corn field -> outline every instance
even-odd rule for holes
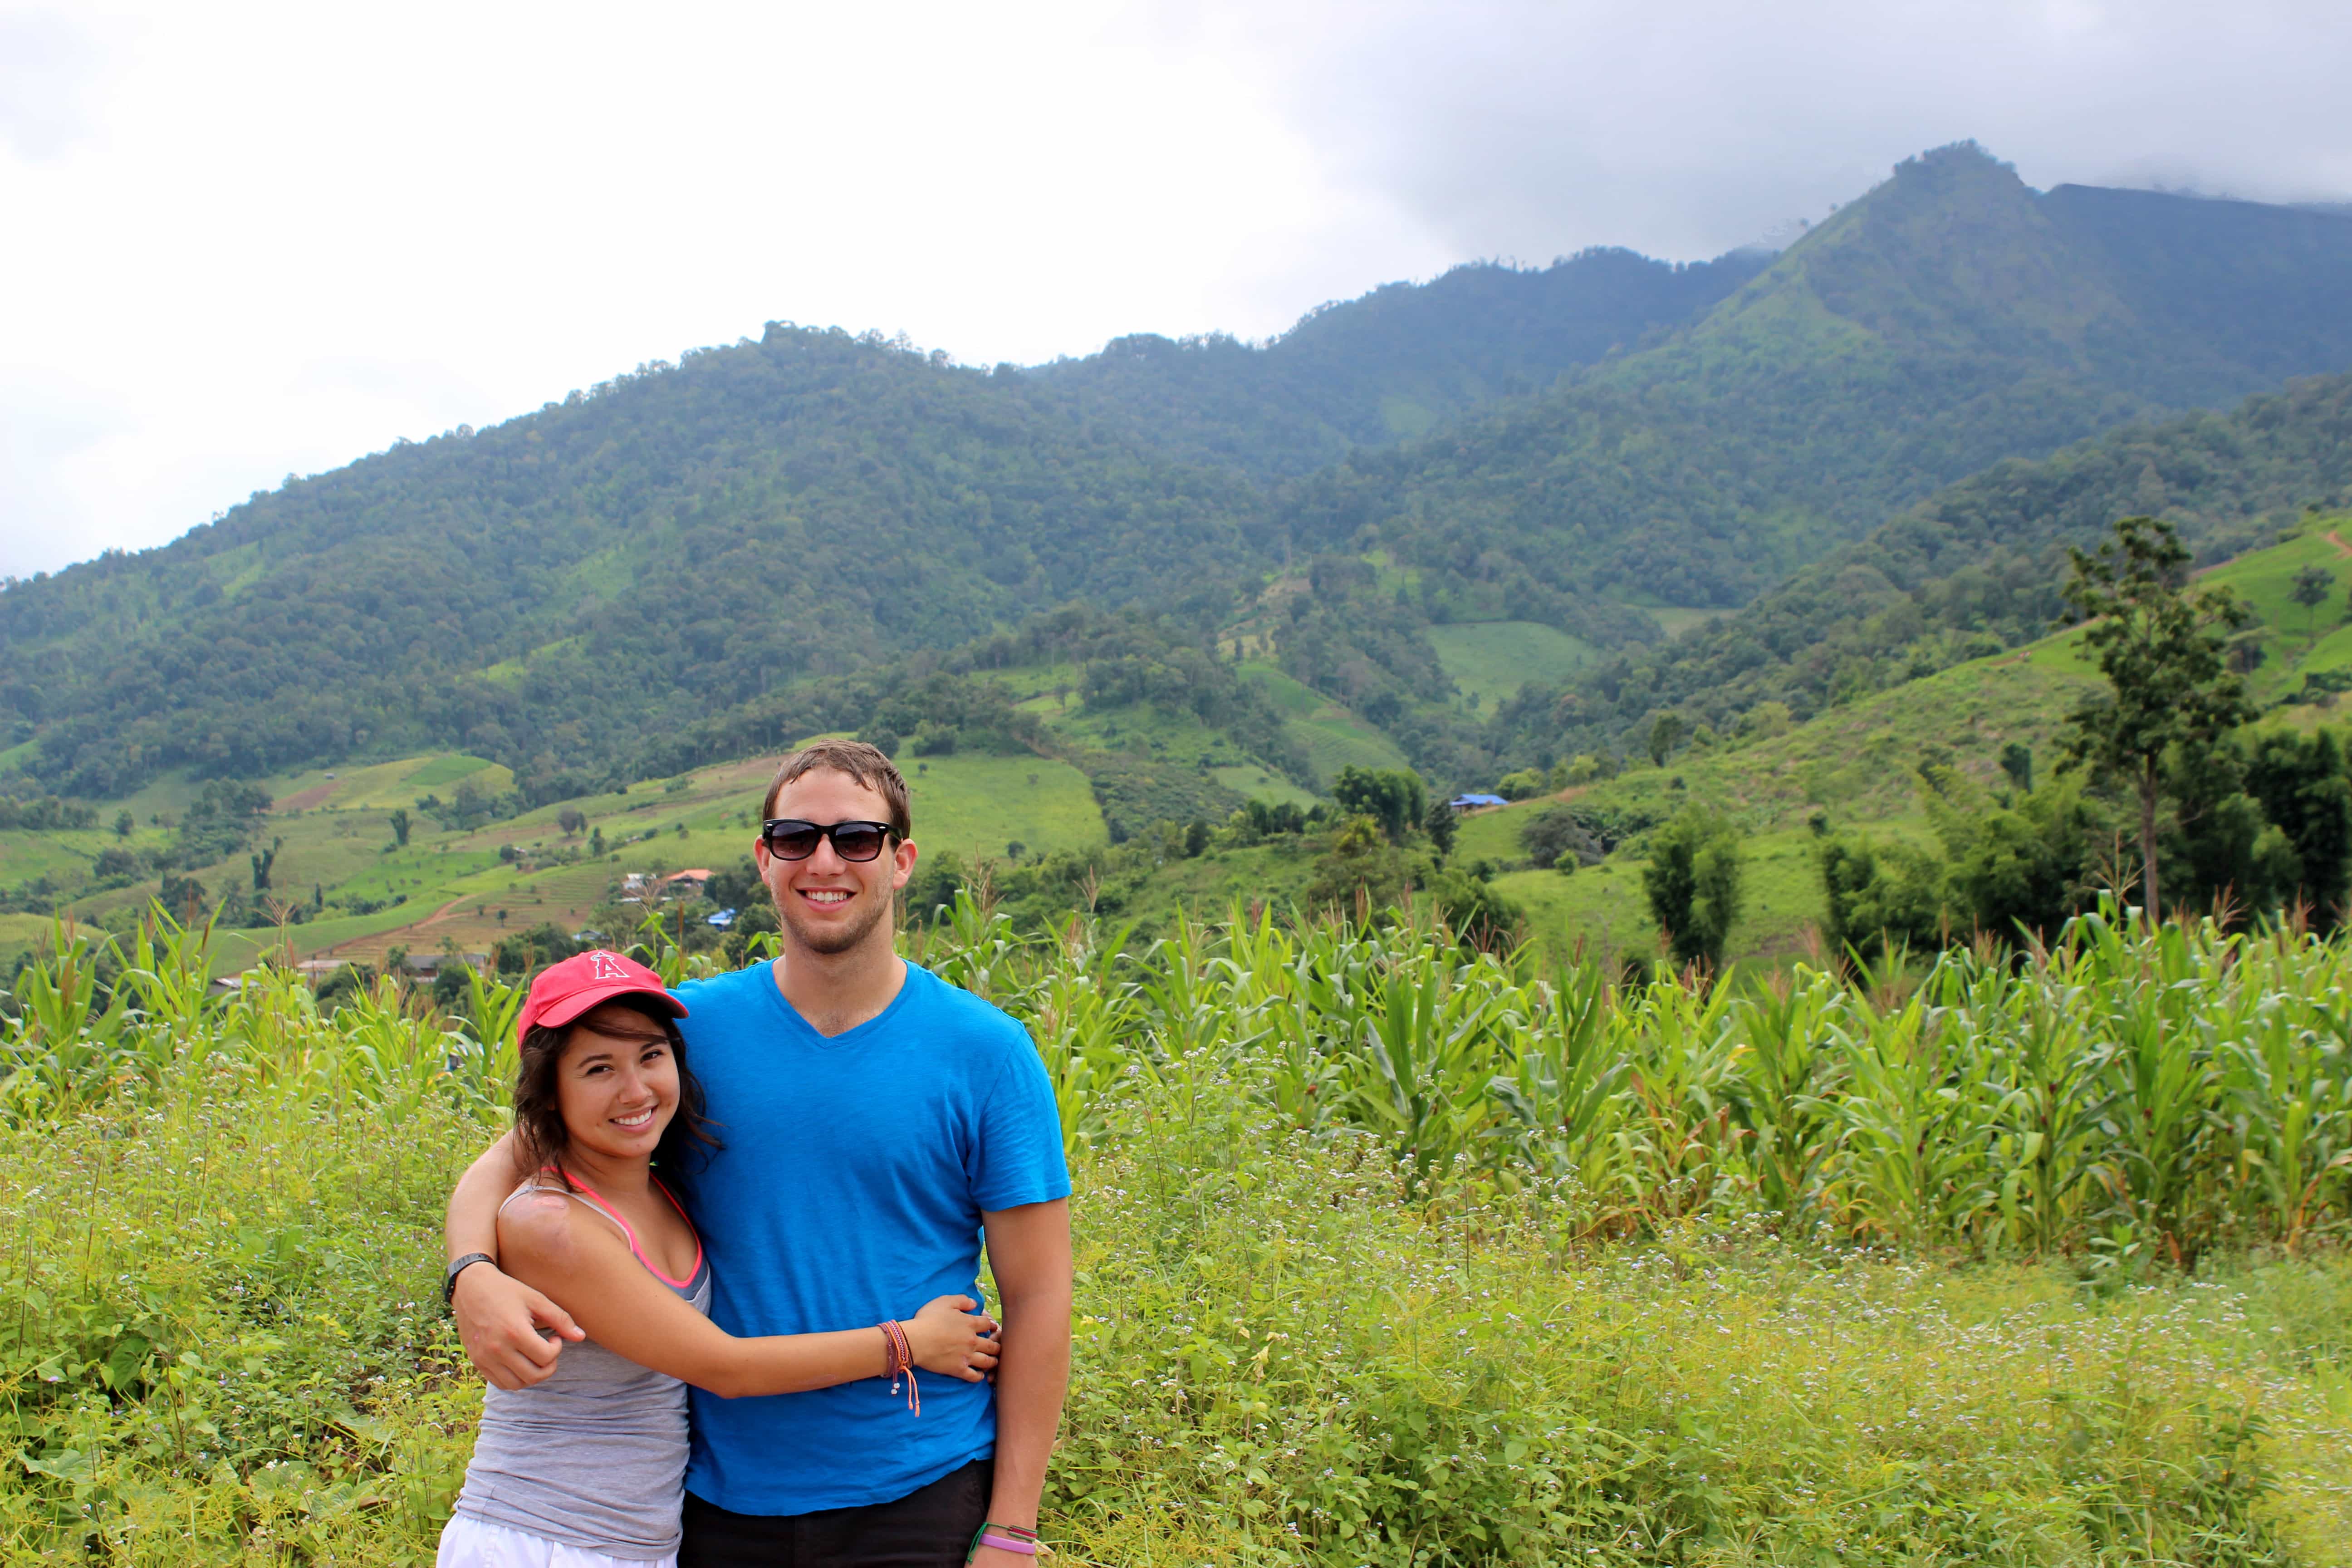
[[[1189,921],[1145,947],[1082,921],[1057,934],[1024,934],[968,899],[918,944],[917,959],[1023,1020],[1046,1062],[1072,1149],[1112,1138],[1128,1114],[1190,1120],[1239,1100],[1282,1131],[1347,1146],[1417,1203],[1504,1195],[1538,1204],[1574,1241],[1652,1232],[1693,1216],[1752,1218],[1845,1240],[2001,1256],[2069,1255],[2095,1267],[2189,1266],[2215,1244],[2305,1247],[2352,1218],[2352,948],[2291,932],[2231,936],[2202,924],[2145,929],[2127,910],[2079,918],[2048,949],[1948,951],[1920,976],[1843,976],[1805,966],[1744,986],[1668,973],[1625,984],[1594,966],[1545,973],[1532,954],[1480,952],[1416,921]],[[20,1121],[153,1089],[176,1067],[228,1071],[396,1122],[428,1095],[502,1117],[522,987],[480,975],[454,1019],[388,980],[327,1016],[292,973],[262,969],[225,996],[208,984],[205,936],[160,916],[122,951],[68,930],[18,980],[0,1047],[0,1111]],[[639,952],[674,984],[709,969],[647,926]]]
[[[2351,1131],[2340,947],[2290,933],[2254,938],[2085,918],[2046,952],[1948,953],[1926,971],[1847,977],[1801,968],[1761,985],[1612,975],[1471,950],[1404,912],[1386,921],[1191,922],[1148,944],[1111,926],[1031,935],[969,901],[923,936],[915,956],[1025,1021],[1055,1080],[1077,1184],[1076,1372],[1045,1503],[1066,1563],[1469,1568],[1851,1563],[2321,1564],[2352,1562],[2352,1316],[2344,1248]],[[261,970],[228,990],[211,980],[205,935],[160,920],[120,944],[68,928],[15,983],[1,1036],[0,1563],[426,1564],[464,1471],[480,1394],[438,1304],[438,1209],[453,1174],[504,1117],[520,986],[480,976],[449,1010],[387,981],[327,1012],[296,975]],[[641,950],[675,984],[708,963],[646,931]]]

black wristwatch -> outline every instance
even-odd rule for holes
[[[476,1252],[462,1256],[448,1264],[445,1274],[444,1288],[445,1310],[453,1305],[455,1283],[459,1274],[476,1263],[490,1263],[495,1265],[496,1259],[490,1255]]]

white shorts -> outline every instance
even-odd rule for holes
[[[436,1568],[677,1568],[676,1552],[656,1559],[624,1558],[485,1522],[463,1513],[452,1516],[440,1539]]]

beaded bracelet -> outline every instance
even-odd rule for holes
[[[891,1378],[890,1391],[894,1395],[898,1392],[900,1376],[905,1377],[909,1410],[919,1416],[919,1394],[914,1373],[915,1368],[910,1339],[903,1324],[897,1321],[888,1321],[879,1326],[886,1338],[886,1374]]]
[[[966,1559],[968,1565],[982,1547],[992,1547],[1012,1554],[1034,1557],[1041,1553],[1042,1545],[1035,1531],[1014,1526],[984,1521],[975,1534]]]

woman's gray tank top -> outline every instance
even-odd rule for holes
[[[682,1381],[642,1367],[590,1341],[564,1344],[552,1374],[531,1388],[517,1391],[488,1388],[475,1448],[455,1510],[488,1523],[623,1559],[654,1561],[676,1552],[680,1544],[683,1479],[688,1458],[688,1393]],[[698,1257],[693,1277],[683,1285],[656,1275],[698,1310],[708,1314],[711,1281],[708,1260]],[[524,1186],[508,1197],[507,1204],[531,1192],[562,1190]],[[615,1218],[599,1205],[579,1199],[608,1220]]]

